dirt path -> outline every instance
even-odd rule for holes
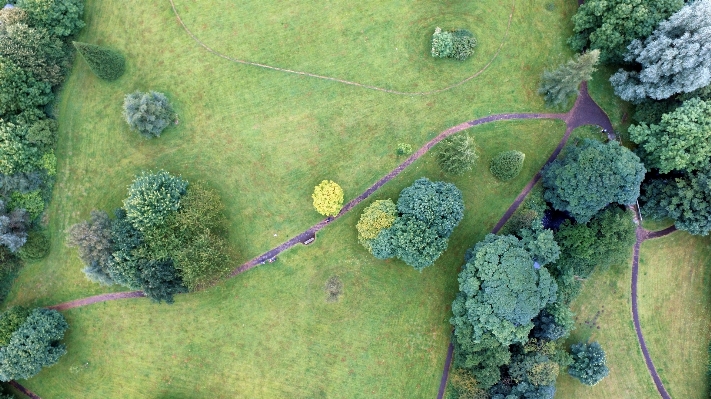
[[[97,303],[100,302],[110,301],[120,299],[145,297],[145,294],[141,291],[128,291],[126,292],[110,293],[93,296],[62,303],[47,307],[48,309],[61,310],[65,310]]]
[[[508,21],[507,28],[501,43],[493,56],[484,67],[474,74],[458,82],[443,88],[424,92],[408,92],[393,90],[332,77],[277,67],[265,64],[233,58],[210,47],[196,36],[185,24],[179,14],[175,5],[174,0],[169,0],[174,14],[178,22],[185,32],[199,45],[212,54],[222,58],[231,62],[297,75],[326,80],[353,86],[397,95],[420,96],[435,94],[450,90],[462,85],[477,77],[487,70],[500,53],[504,46],[508,38],[515,8],[515,0],[512,0],[512,6]]]
[[[663,384],[660,377],[657,372],[650,355],[643,334],[639,318],[638,305],[638,295],[639,255],[641,244],[648,239],[653,239],[665,236],[676,231],[676,227],[672,226],[663,230],[651,232],[645,229],[638,223],[636,231],[636,240],[633,253],[631,289],[632,312],[634,327],[643,356],[648,370],[659,393],[663,399],[671,399]],[[638,208],[634,205],[635,216],[638,212]]]

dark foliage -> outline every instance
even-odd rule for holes
[[[26,321],[32,310],[19,306],[14,306],[4,311],[0,316],[0,348],[8,345],[14,332]]]
[[[115,80],[121,77],[125,70],[125,59],[122,54],[114,50],[104,47],[87,43],[77,42],[72,43],[82,57],[87,63],[92,71],[100,78],[104,80],[111,81]]]
[[[86,25],[82,20],[84,5],[84,0],[17,0],[15,4],[27,13],[28,21],[33,27],[45,29],[55,36],[62,37],[70,36],[76,33]]]
[[[33,261],[43,259],[48,254],[50,247],[50,240],[44,232],[39,230],[33,230],[28,233],[28,238],[25,244],[20,249],[18,252],[18,257],[26,261]]]
[[[522,169],[525,157],[525,154],[519,151],[512,150],[503,152],[500,153],[491,160],[490,169],[492,175],[501,181],[508,181],[518,176]]]
[[[606,365],[606,358],[605,353],[598,342],[594,342],[590,344],[582,343],[575,344],[571,346],[571,350],[573,357],[573,364],[569,366],[568,373],[579,380],[586,385],[595,385],[609,374],[609,370]]]
[[[145,294],[155,302],[159,302],[164,301],[169,304],[174,302],[173,296],[180,293],[184,293],[188,291],[173,264],[172,260],[148,260],[142,259],[139,263],[140,271],[138,283]]]

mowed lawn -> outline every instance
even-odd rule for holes
[[[711,244],[708,237],[696,237],[684,232],[677,232],[669,236],[645,242],[642,247],[640,259],[639,298],[641,323],[650,354],[665,387],[673,398],[701,399],[710,397],[707,371],[708,357],[708,347],[711,336]]]
[[[563,123],[548,121],[504,122],[477,127],[471,131],[482,156],[474,172],[454,180],[440,174],[433,155],[428,155],[374,195],[373,199],[396,198],[400,190],[420,176],[451,181],[463,189],[466,207],[465,218],[453,234],[448,251],[432,266],[421,273],[397,260],[377,261],[357,243],[355,225],[364,204],[320,233],[316,242],[307,247],[300,246],[281,255],[276,263],[265,265],[202,292],[178,296],[174,305],[156,305],[145,299],[125,300],[94,305],[64,312],[71,326],[66,338],[69,353],[57,364],[23,383],[43,397],[60,398],[231,398],[235,397],[334,398],[382,397],[433,398],[437,390],[451,330],[449,308],[457,288],[456,277],[466,249],[484,237],[551,152],[564,132]],[[524,171],[511,183],[499,183],[486,171],[491,155],[513,147],[527,153]],[[339,276],[343,284],[343,295],[338,303],[327,303],[324,284],[332,276]]]

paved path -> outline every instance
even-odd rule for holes
[[[638,293],[639,255],[641,244],[646,240],[662,237],[677,231],[674,226],[658,231],[651,232],[645,229],[638,223],[636,231],[636,240],[633,253],[631,289],[632,313],[634,326],[640,347],[648,370],[659,393],[663,399],[671,399],[663,384],[660,377],[657,372],[650,355],[645,341],[639,319],[638,304]],[[634,210],[636,219],[639,211],[635,205],[631,208]]]
[[[493,56],[484,67],[474,74],[458,82],[443,88],[424,92],[408,92],[393,90],[332,77],[277,67],[265,64],[235,58],[222,53],[210,47],[196,36],[186,25],[180,16],[175,5],[174,0],[169,0],[171,4],[172,10],[179,24],[192,39],[199,45],[212,54],[232,62],[286,73],[321,79],[358,87],[397,95],[420,96],[435,94],[447,91],[462,85],[477,77],[487,70],[500,53],[508,38],[515,8],[515,0],[512,0],[512,6],[508,21],[507,28],[501,43]]]

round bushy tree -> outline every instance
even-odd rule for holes
[[[328,180],[323,180],[319,185],[315,186],[312,196],[314,209],[321,214],[327,216],[336,216],[340,211],[343,205],[344,195],[342,188],[335,182]]]
[[[51,88],[51,84],[47,82],[39,81],[30,73],[21,68],[9,59],[5,57],[0,56],[0,115],[14,112],[18,112],[46,105],[53,99]]]
[[[125,58],[118,52],[108,48],[96,45],[80,42],[73,42],[74,46],[87,63],[92,71],[100,78],[109,81],[115,80],[122,76],[125,70]]]
[[[156,172],[144,172],[133,181],[128,191],[128,196],[123,202],[127,218],[137,230],[142,230],[162,224],[169,215],[179,209],[181,197],[185,194],[188,182],[180,177],[174,176],[163,170]]]
[[[38,80],[48,82],[53,86],[61,83],[64,79],[64,73],[69,67],[67,47],[63,41],[56,37],[51,35],[44,29],[30,27],[23,23],[8,24],[2,23],[0,27],[0,55],[14,62],[17,66],[30,73]]]
[[[437,27],[432,37],[432,41],[431,56],[438,58],[454,58],[461,61],[466,60],[472,54],[477,42],[474,36],[470,31],[463,29],[450,30],[445,31]]]
[[[592,386],[595,385],[609,374],[609,370],[606,365],[606,356],[604,351],[598,342],[594,342],[590,344],[582,343],[575,344],[571,346],[571,350],[573,357],[573,364],[569,366],[568,373],[582,382],[583,384]]]
[[[162,132],[175,118],[175,113],[166,96],[162,93],[152,91],[148,93],[144,93],[137,91],[125,96],[123,108],[123,116],[131,129],[137,131],[146,138],[159,137]]]
[[[461,175],[471,170],[479,156],[476,154],[474,140],[467,135],[463,134],[453,136],[444,140],[438,145],[439,149],[437,156],[438,163],[444,172],[456,175]]]
[[[69,326],[62,315],[55,310],[37,308],[31,312],[24,322],[13,332],[7,345],[0,347],[0,380],[5,382],[18,379],[27,379],[37,374],[42,368],[55,364],[66,351],[65,345],[59,343]]]
[[[84,4],[84,0],[16,0],[16,6],[26,11],[29,22],[35,27],[40,27],[46,29],[55,36],[66,37],[78,32],[85,25],[82,19]]]
[[[501,181],[508,181],[518,176],[522,169],[525,158],[525,154],[519,151],[512,150],[500,153],[491,160],[490,169],[492,175]]]
[[[596,140],[584,139],[582,143],[569,149],[567,154],[545,167],[542,172],[542,179],[545,190],[545,198],[556,209],[569,212],[579,222],[585,223],[600,210],[612,203],[627,205],[633,204],[639,196],[639,188],[646,172],[644,166],[636,155],[615,141],[604,144]]]

